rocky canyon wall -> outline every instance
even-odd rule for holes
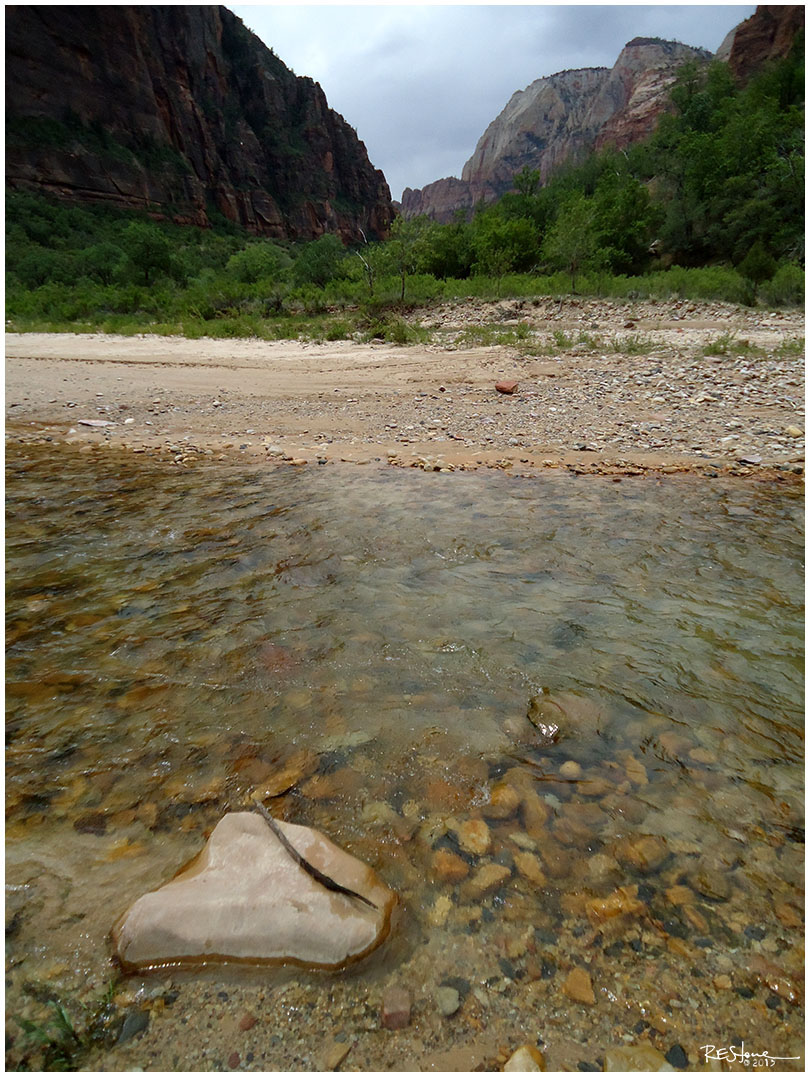
[[[365,147],[352,127],[329,107],[319,84],[294,74],[226,8],[211,6],[12,6],[6,8],[6,182],[12,187],[26,187],[78,201],[141,209],[188,223],[206,225],[215,211],[257,234],[280,239],[310,239],[326,232],[338,233],[345,241],[387,234],[393,212],[388,186],[382,173],[371,165]]]

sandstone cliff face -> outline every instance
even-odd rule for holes
[[[613,68],[589,68],[563,72],[538,80],[513,96],[498,117],[489,126],[463,170],[461,180],[441,180],[418,191],[406,190],[401,203],[405,217],[423,214],[447,221],[456,209],[495,200],[511,188],[513,175],[525,167],[539,171],[542,183],[563,163],[580,159],[590,151],[613,144],[620,148],[648,135],[667,105],[667,95],[679,67],[688,60],[705,62],[712,57],[707,51],[657,39],[637,38],[625,45]]]
[[[726,60],[735,77],[741,81],[746,81],[769,61],[788,55],[797,33],[804,30],[805,22],[804,5],[784,6],[758,6],[754,15],[737,26],[728,34],[717,53],[717,59]]]
[[[391,194],[381,172],[373,168],[355,131],[328,106],[320,85],[295,75],[224,7],[145,6],[63,7],[6,7],[6,178],[10,186],[26,186],[81,201],[142,209],[205,226],[213,209],[255,233],[274,238],[307,239],[335,231],[348,241],[365,234],[385,236],[392,218]]]

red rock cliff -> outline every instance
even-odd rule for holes
[[[215,209],[254,233],[276,238],[307,239],[332,231],[351,241],[363,230],[367,235],[385,236],[392,218],[391,196],[383,174],[370,164],[365,147],[343,118],[330,109],[318,83],[296,76],[226,8],[210,6],[15,6],[6,8],[6,178],[10,186],[25,186],[81,201],[143,209],[204,226]]]

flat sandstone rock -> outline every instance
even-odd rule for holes
[[[335,845],[322,834],[307,827],[276,821],[289,842],[307,861],[332,880],[364,896],[377,907],[373,908],[356,898],[331,891],[307,874],[286,850],[261,816],[251,812],[230,813],[219,821],[202,853],[170,882],[138,899],[113,928],[113,943],[125,969],[166,965],[198,965],[215,962],[264,963],[290,963],[336,969],[367,954],[382,942],[387,935],[397,895],[383,883],[371,868]]]

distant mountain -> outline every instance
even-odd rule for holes
[[[680,67],[689,60],[704,64],[714,57],[708,51],[661,39],[636,37],[625,46],[612,68],[589,68],[566,71],[539,79],[515,94],[483,134],[460,176],[440,179],[419,190],[404,189],[401,210],[405,218],[426,215],[442,222],[449,221],[459,209],[470,211],[476,204],[493,202],[512,188],[514,175],[526,167],[539,171],[542,183],[563,163],[578,161],[591,152],[612,145],[620,149],[650,135],[668,104],[668,94]],[[759,7],[756,14],[729,33],[717,56],[728,61],[737,75],[745,77],[773,56],[786,55],[797,29],[804,24],[804,7]]]
[[[226,8],[213,6],[35,6],[6,6],[6,183],[82,202],[142,209],[178,220],[205,226],[213,210],[253,232],[273,238],[309,239],[330,231],[348,240],[386,234],[392,218],[390,191],[382,173],[373,168],[355,130],[330,108],[318,83],[296,75]]]

